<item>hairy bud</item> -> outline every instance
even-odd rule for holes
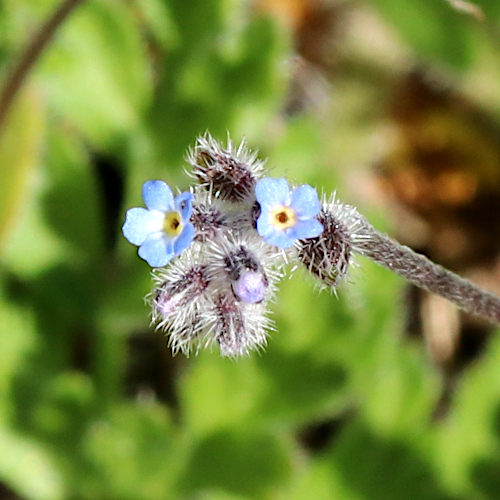
[[[190,258],[175,261],[168,267],[154,274],[156,285],[150,297],[152,308],[152,321],[157,324],[157,328],[164,330],[169,336],[169,342],[174,353],[181,350],[187,354],[194,348],[199,346],[200,336],[206,326],[203,322],[203,312],[208,306],[206,292],[212,280],[207,266],[195,263],[191,255]]]
[[[263,301],[265,297],[268,284],[267,278],[263,273],[250,271],[242,273],[238,280],[232,283],[233,294],[241,301],[251,303],[259,303]]]
[[[311,273],[318,277],[326,287],[335,288],[346,274],[350,263],[352,250],[351,231],[348,225],[351,220],[342,221],[343,217],[350,213],[350,207],[336,202],[334,196],[329,202],[323,201],[321,210],[316,218],[325,228],[319,236],[304,240],[299,240],[297,246],[299,259]]]
[[[218,344],[222,355],[232,357],[246,355],[252,350],[262,347],[266,344],[267,336],[266,331],[270,326],[268,318],[265,315],[265,307],[255,304],[247,304],[243,302],[239,302],[232,296],[222,294],[216,297],[214,307],[212,310],[212,321],[215,340]]]
[[[234,203],[242,202],[254,198],[254,190],[257,180],[261,175],[263,164],[257,157],[256,153],[250,153],[243,141],[235,151],[231,142],[224,148],[208,134],[203,137],[199,138],[194,148],[189,152],[187,160],[193,168],[192,174],[205,189],[213,196],[218,199]]]
[[[201,243],[214,240],[218,235],[222,231],[228,227],[228,218],[218,206],[207,199],[201,199],[200,201],[198,196],[193,204],[193,210],[190,221],[191,221],[195,229],[195,234],[194,241]]]

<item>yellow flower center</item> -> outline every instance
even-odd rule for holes
[[[164,230],[167,235],[174,237],[178,236],[182,232],[183,226],[181,220],[181,215],[177,212],[172,211],[166,214],[164,221]]]
[[[287,229],[294,226],[296,222],[296,213],[292,208],[284,206],[279,206],[271,211],[271,223],[276,229],[283,230]]]

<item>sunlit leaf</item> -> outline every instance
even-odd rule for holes
[[[142,111],[149,101],[151,88],[145,48],[137,30],[131,10],[122,2],[87,2],[75,11],[45,54],[39,70],[39,76],[45,88],[50,107],[72,125],[80,128],[89,139],[101,145],[109,142],[114,134],[129,131],[138,125]]]
[[[44,128],[44,115],[40,98],[36,91],[31,88],[21,94],[11,109],[0,135],[0,253],[12,231],[22,218],[30,199],[36,168],[39,164]]]
[[[53,459],[47,451],[39,444],[14,432],[10,432],[0,427],[1,452],[0,457],[0,478],[7,483],[18,493],[24,497],[35,500],[56,500],[66,498],[64,486]],[[29,477],[25,474],[29,470]]]

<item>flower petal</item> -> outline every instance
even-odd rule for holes
[[[130,209],[126,212],[126,220],[122,227],[122,232],[126,239],[131,243],[138,246],[143,244],[147,237],[151,234],[162,230],[164,216],[161,212],[151,211],[139,207]]]
[[[270,210],[266,207],[261,207],[261,212],[257,220],[257,230],[258,234],[264,238],[269,235],[273,233],[275,229],[270,222]]]
[[[173,242],[165,237],[165,234],[160,231],[149,236],[141,246],[138,251],[139,256],[146,261],[152,267],[161,267],[166,265],[174,256],[173,246]]]
[[[311,219],[303,220],[299,220],[294,227],[290,229],[290,233],[293,234],[293,239],[306,239],[313,238],[319,236],[323,232],[324,228],[322,224],[318,221],[313,218]]]
[[[289,206],[291,200],[290,197],[290,189],[287,181],[283,178],[279,179],[267,178],[263,178],[258,181],[255,188],[255,192],[257,200],[262,207],[267,207],[271,208],[280,205]]]
[[[192,206],[193,194],[189,192],[183,192],[175,198],[174,205],[176,210],[180,212],[183,222],[187,222],[191,216],[192,212]]]
[[[281,231],[277,230],[268,236],[264,237],[264,240],[268,243],[283,249],[291,247],[295,243],[296,239],[293,235],[289,235],[287,231]]]
[[[294,190],[291,195],[291,206],[296,212],[299,219],[315,217],[319,212],[321,207],[316,189],[315,189],[309,185],[302,185]]]
[[[156,210],[164,212],[171,210],[173,206],[174,200],[173,194],[171,188],[163,181],[155,180],[145,182],[142,189],[142,197],[149,210]]]
[[[175,240],[173,245],[174,255],[178,255],[189,246],[192,242],[194,238],[195,234],[195,229],[193,223],[187,223],[184,227],[181,233]]]

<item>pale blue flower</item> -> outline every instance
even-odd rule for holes
[[[256,198],[260,206],[260,214],[257,220],[257,231],[267,243],[282,248],[290,248],[297,240],[317,237],[323,230],[323,225],[315,218],[320,212],[320,204],[316,190],[308,185],[303,185],[291,191],[288,182],[284,179],[263,178],[257,182],[255,190]]]
[[[189,221],[191,216],[193,195],[187,191],[174,198],[172,191],[166,183],[158,180],[148,181],[143,185],[142,192],[143,199],[147,208],[132,208],[127,211],[125,223],[122,228],[123,235],[131,243],[139,247],[138,253],[141,258],[147,261],[151,267],[164,267],[174,257],[178,255],[192,243],[195,233],[194,225]]]

